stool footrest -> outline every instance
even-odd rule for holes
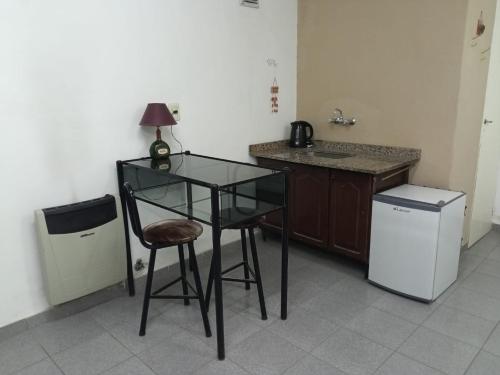
[[[232,271],[240,267],[245,265],[245,262],[241,262],[237,264],[228,268],[227,269],[222,271],[221,274],[222,275],[223,275]]]
[[[162,295],[158,296],[150,296],[151,299],[198,299],[198,297],[197,295],[193,296],[175,295]]]
[[[194,296],[169,296],[157,295],[161,292],[165,290],[171,286],[183,280],[183,279],[182,275],[174,280],[162,287],[152,293],[151,292],[150,298],[165,299],[180,299],[184,298],[191,299],[197,299],[198,297],[196,290],[187,279],[184,280],[189,288],[194,294]]]
[[[256,281],[252,279],[246,279],[230,278],[226,278],[224,277],[220,279],[223,281],[233,282],[248,283],[256,284]]]
[[[151,294],[153,296],[163,291],[173,285],[181,281],[182,280],[182,276],[175,279],[164,286],[158,289]]]

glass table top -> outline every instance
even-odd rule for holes
[[[149,158],[124,162],[128,165],[146,169],[153,170],[158,174],[172,175],[187,179],[205,186],[212,185],[217,185],[222,188],[272,175],[281,172],[257,166],[219,159],[193,154],[172,154],[168,160],[156,162]]]
[[[212,224],[211,189],[213,185],[217,185],[217,194],[220,211],[219,217],[221,228],[225,228],[282,208],[285,204],[284,199],[285,173],[256,166],[191,154],[174,154],[167,160],[156,162],[149,158],[127,161],[123,161],[123,179],[131,185],[137,199],[171,211],[183,216],[194,219],[207,224]]]

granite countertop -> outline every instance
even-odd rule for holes
[[[421,154],[421,149],[363,144],[336,142],[332,142],[317,140],[314,141],[314,146],[309,148],[290,148],[287,140],[250,145],[249,150],[251,156],[296,163],[366,173],[377,175],[406,166],[414,165],[420,158]],[[318,155],[317,152],[348,154],[347,157],[332,159],[326,155]]]

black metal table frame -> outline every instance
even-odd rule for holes
[[[216,319],[217,345],[218,358],[222,361],[225,357],[224,330],[222,285],[221,264],[221,231],[227,228],[221,226],[220,215],[219,192],[223,189],[218,185],[173,174],[187,184],[187,193],[188,209],[192,207],[192,197],[191,188],[192,184],[209,188],[211,203],[211,222],[199,221],[212,226],[212,234],[214,269],[214,287]],[[284,174],[283,199],[282,211],[282,237],[281,282],[281,320],[287,320],[288,250],[288,169],[277,170]],[[133,274],[132,254],[131,253],[127,210],[123,187],[124,179],[123,166],[131,162],[150,159],[149,157],[145,157],[116,162],[119,189],[124,223],[127,267],[127,282],[130,297],[135,295],[135,286]],[[237,164],[261,168],[253,164],[196,154],[186,151],[182,154]],[[196,217],[143,199],[136,198],[146,203],[151,204],[191,219],[196,219]],[[231,184],[233,186],[258,180],[264,177],[258,177]],[[259,213],[259,217],[266,213]]]

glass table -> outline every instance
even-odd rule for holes
[[[288,245],[288,217],[287,213],[288,193],[288,170],[272,170],[251,164],[194,154],[187,151],[183,153],[173,154],[166,160],[154,161],[150,157],[116,162],[126,238],[127,270],[128,289],[131,296],[135,293],[126,204],[122,185],[127,182],[132,186],[137,200],[156,206],[211,226],[212,230],[216,319],[218,358],[223,360],[225,356],[220,237],[221,231],[235,225],[278,210],[282,210],[282,254],[281,277],[281,319],[286,319],[287,315]]]

